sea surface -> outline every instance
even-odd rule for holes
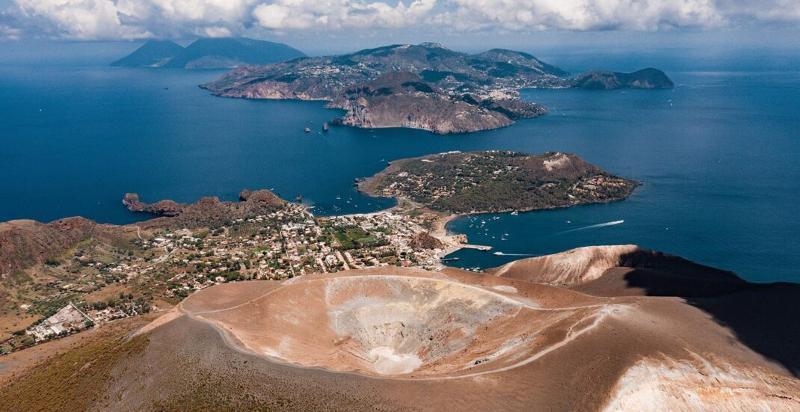
[[[106,67],[102,64],[42,65],[5,64],[0,69],[0,220],[28,218],[46,221],[79,214],[101,222],[128,223],[143,217],[127,212],[120,203],[124,192],[138,192],[146,202],[168,198],[187,203],[209,194],[233,201],[241,189],[269,188],[288,199],[302,198],[318,215],[375,211],[393,205],[391,200],[365,197],[354,190],[353,180],[380,171],[390,160],[452,150],[508,149],[530,152],[558,151],[573,152],[608,171],[643,182],[630,199],[615,203],[533,213],[471,216],[451,222],[449,230],[467,234],[471,242],[494,246],[493,252],[466,250],[455,253],[455,265],[471,268],[496,266],[520,256],[539,255],[585,245],[634,243],[733,271],[752,281],[800,281],[800,72],[668,72],[678,86],[669,91],[633,91],[525,90],[523,96],[548,106],[550,114],[502,129],[466,135],[438,136],[426,132],[395,129],[371,130],[335,128],[323,135],[321,125],[339,114],[318,102],[251,101],[213,97],[196,86],[219,76],[221,71],[145,70]]]

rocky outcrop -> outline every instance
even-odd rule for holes
[[[410,245],[413,249],[417,250],[436,249],[443,249],[446,247],[442,241],[426,232],[420,232],[412,238]]]
[[[158,216],[177,216],[184,210],[185,206],[171,200],[164,200],[150,204],[141,202],[137,193],[126,193],[123,198],[122,202],[131,212],[140,212],[149,213]]]
[[[130,210],[134,212],[148,213],[161,217],[143,222],[139,225],[146,228],[163,227],[185,228],[206,227],[214,228],[228,224],[237,219],[244,219],[270,213],[286,202],[268,190],[243,190],[239,195],[240,202],[225,202],[216,197],[205,197],[192,204],[182,204],[169,200],[164,200],[150,204],[141,202],[138,195],[134,193],[127,193],[123,199],[123,204]]]

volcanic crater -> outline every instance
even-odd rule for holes
[[[596,305],[562,308],[541,308],[535,300],[518,295],[515,287],[506,284],[478,285],[447,277],[418,276],[405,274],[376,274],[309,276],[277,284],[255,282],[214,288],[189,298],[182,307],[192,317],[209,322],[223,332],[229,343],[248,352],[293,365],[375,376],[412,379],[469,376],[512,368],[525,364],[554,345],[591,326],[591,320],[602,314]],[[244,287],[251,289],[242,293]]]

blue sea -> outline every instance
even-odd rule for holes
[[[143,218],[126,211],[120,203],[124,192],[138,192],[146,202],[167,198],[187,203],[209,194],[233,201],[242,188],[269,188],[288,199],[301,198],[320,215],[374,211],[393,205],[392,200],[368,198],[354,191],[353,179],[374,174],[394,159],[452,150],[509,149],[536,153],[547,151],[573,152],[608,171],[643,182],[630,199],[615,203],[533,213],[472,216],[451,222],[449,230],[467,234],[472,243],[491,245],[506,256],[466,249],[455,254],[457,266],[493,267],[523,255],[541,255],[584,245],[631,243],[680,255],[704,264],[731,270],[752,281],[800,281],[800,71],[669,71],[678,87],[665,91],[633,91],[525,90],[523,96],[548,106],[550,114],[498,130],[467,135],[437,136],[426,132],[395,129],[369,130],[333,127],[327,135],[320,132],[321,124],[340,114],[317,102],[251,101],[213,97],[197,86],[218,77],[222,72],[110,68],[99,62],[88,64],[3,64],[0,68],[0,220],[28,218],[46,221],[79,214],[101,222],[126,223]]]

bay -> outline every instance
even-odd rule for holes
[[[574,152],[603,169],[644,183],[629,200],[615,203],[512,215],[485,215],[461,218],[448,225],[451,231],[467,234],[472,243],[487,244],[508,256],[465,249],[454,254],[456,266],[489,268],[524,255],[539,255],[592,244],[634,243],[734,271],[751,281],[800,281],[800,219],[796,216],[800,201],[800,72],[670,72],[678,87],[667,91],[634,91],[526,90],[523,97],[543,103],[551,112],[542,118],[523,121],[504,129],[465,135],[439,136],[416,130],[333,128],[325,135],[320,125],[338,115],[320,102],[249,101],[214,97],[196,86],[222,74],[209,71],[134,70],[97,65],[49,66],[4,65],[0,71],[0,219],[30,218],[45,221],[76,215],[112,223],[128,223],[143,218],[126,211],[119,202],[125,192],[139,192],[144,200],[172,199],[187,203],[209,194],[233,201],[241,188],[270,188],[289,200],[301,196],[319,215],[375,211],[393,205],[392,200],[368,198],[354,191],[353,178],[372,175],[394,159],[453,150],[509,149],[535,153],[547,151]]]

